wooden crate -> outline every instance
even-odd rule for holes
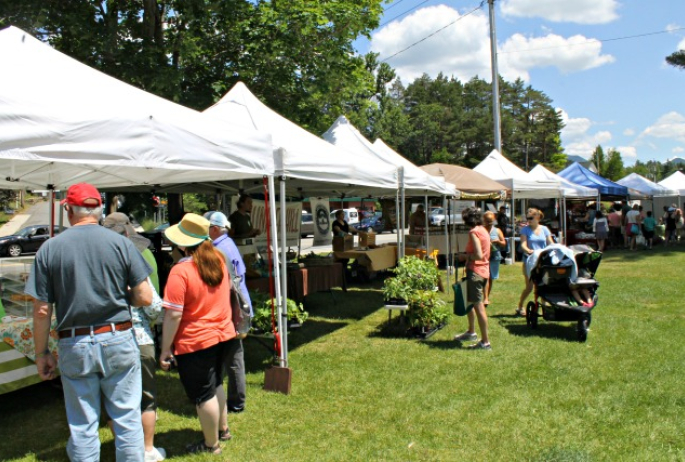
[[[348,235],[343,237],[335,236],[333,238],[332,247],[334,252],[342,252],[353,249],[354,245],[354,239],[352,235]]]
[[[361,231],[358,233],[359,237],[358,241],[359,243],[359,247],[366,247],[375,246],[376,244],[376,234]]]

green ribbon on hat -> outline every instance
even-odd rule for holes
[[[206,234],[202,235],[196,234],[191,232],[187,230],[179,223],[178,228],[185,234],[191,237],[195,237],[196,238],[205,240],[209,239],[209,235]]]

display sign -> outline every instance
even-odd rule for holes
[[[332,225],[330,217],[330,205],[328,197],[322,198],[314,198],[310,197],[310,202],[312,210],[312,214],[314,223],[314,236],[313,245],[317,246],[322,245],[330,245],[332,236]]]

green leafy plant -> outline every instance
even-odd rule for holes
[[[410,298],[408,316],[411,327],[423,327],[429,329],[436,327],[444,323],[450,315],[445,308],[446,304],[439,297],[436,291],[419,290],[414,292]]]
[[[252,319],[252,327],[253,331],[272,332],[271,307],[271,298],[269,294],[258,292],[250,292],[250,296],[252,303],[254,315]],[[287,320],[295,322],[299,324],[303,324],[308,319],[309,315],[304,309],[302,304],[298,303],[291,299],[287,299],[286,310],[287,308]]]

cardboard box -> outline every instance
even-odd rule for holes
[[[335,236],[333,238],[332,247],[334,252],[341,252],[353,249],[354,245],[354,239],[352,235],[348,235],[343,237]]]
[[[358,241],[359,243],[359,247],[368,247],[376,245],[376,234],[361,231],[358,233],[359,237]]]

